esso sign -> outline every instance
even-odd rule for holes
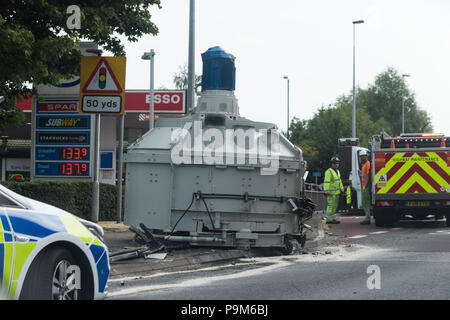
[[[169,94],[155,93],[154,98],[154,104],[158,104],[162,103],[163,104],[176,104],[180,103],[181,99],[181,96],[179,95]],[[150,103],[150,94],[149,94],[147,95],[146,96],[146,103]]]
[[[162,113],[185,114],[185,90],[154,90],[154,107],[155,113]],[[126,112],[149,112],[150,102],[150,95],[148,90],[145,91],[141,90],[131,90],[125,92],[125,108]]]

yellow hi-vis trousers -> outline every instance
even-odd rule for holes
[[[336,195],[329,195],[328,194],[327,199],[326,220],[327,222],[336,220],[336,214],[335,214],[338,207],[339,199],[339,194]]]

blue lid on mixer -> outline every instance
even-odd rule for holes
[[[224,90],[235,91],[235,74],[236,70],[234,64],[235,58],[233,55],[226,53],[221,47],[217,46],[209,49],[201,55],[203,63],[202,82],[202,91],[209,90]]]

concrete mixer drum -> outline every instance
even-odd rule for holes
[[[164,234],[167,240],[188,242],[193,245],[205,245],[229,247],[286,247],[286,240],[295,239],[304,244],[304,222],[311,217],[314,210],[314,203],[304,196],[304,178],[306,166],[301,150],[280,134],[275,124],[252,121],[240,116],[237,100],[234,94],[235,82],[235,58],[219,47],[214,47],[202,54],[203,64],[202,90],[195,109],[183,117],[160,116],[154,128],[130,146],[125,156],[126,170],[125,205],[125,224],[138,226],[141,222],[156,233]]]

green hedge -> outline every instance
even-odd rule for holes
[[[13,191],[24,196],[49,204],[67,211],[84,219],[91,220],[92,188],[92,182],[64,181],[66,182],[51,181],[15,182],[10,182],[2,181],[1,184]],[[117,190],[114,185],[104,184],[100,184],[100,200],[99,221],[113,221],[117,220],[116,209]]]

